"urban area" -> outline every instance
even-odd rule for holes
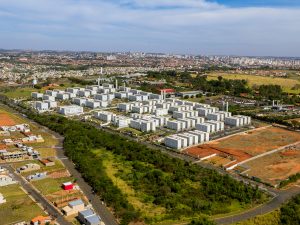
[[[300,58],[213,56],[180,55],[145,53],[108,53],[0,50],[0,224],[33,224],[140,225],[211,224],[260,225],[299,224],[300,188]]]

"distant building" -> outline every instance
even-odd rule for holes
[[[66,115],[78,115],[82,113],[83,113],[83,107],[75,105],[72,105],[68,106],[63,106],[59,107],[59,108],[58,112],[61,114]]]
[[[79,211],[83,211],[85,208],[84,202],[80,199],[74,201],[72,201],[68,203],[68,205],[63,208],[62,211],[63,212],[65,216],[69,216],[71,215],[78,214]]]
[[[36,92],[32,92],[31,95],[32,98],[37,99],[42,99],[43,98],[43,94],[41,93]]]
[[[43,165],[48,166],[54,166],[55,165],[55,161],[50,159],[40,159],[40,161]]]
[[[100,217],[94,213],[91,209],[86,209],[88,210],[80,211],[78,214],[78,218],[80,222],[86,225],[102,225],[103,223],[101,221]]]
[[[27,153],[28,152],[15,151],[13,152],[4,152],[0,154],[2,159],[5,160],[22,160],[26,157]]]
[[[180,92],[176,93],[176,95],[183,98],[188,97],[188,98],[195,97],[200,94],[204,94],[203,93],[202,91],[188,91],[184,92]]]
[[[45,178],[47,177],[47,172],[42,172],[44,173],[36,173],[32,175],[29,175],[27,178],[27,180],[31,181],[44,179]]]
[[[33,218],[30,223],[32,225],[44,225],[48,222],[51,222],[51,218],[48,216],[38,216],[34,218]]]
[[[39,111],[40,112],[44,112],[49,110],[49,106],[48,103],[39,101],[36,101],[34,104],[35,109]]]
[[[0,186],[5,186],[17,183],[17,182],[10,177],[11,176],[5,175],[0,175]]]
[[[39,165],[35,163],[30,163],[28,164],[27,164],[19,168],[17,168],[17,171],[20,173],[28,172],[36,170],[39,170],[40,169],[40,165]]]

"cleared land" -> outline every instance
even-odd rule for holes
[[[34,124],[30,121],[26,119],[22,118],[16,114],[12,113],[7,107],[3,106],[3,109],[0,109],[0,126],[4,125],[1,125],[2,115],[4,115],[6,120],[14,123],[10,125],[22,124],[20,123],[26,123],[30,125],[31,133],[35,134],[39,134],[44,138],[44,142],[40,143],[29,143],[26,145],[31,146],[36,148],[40,147],[44,149],[40,152],[46,153],[45,154],[45,156],[55,156],[49,150],[49,148],[53,148],[54,146],[58,144],[58,140],[51,134]],[[23,137],[23,135],[21,135],[21,137],[19,132],[13,132],[10,138],[14,138]],[[4,139],[8,137],[6,137],[1,138]],[[4,120],[2,122],[5,123]]]
[[[277,152],[257,159],[243,165],[251,169],[245,173],[249,175],[249,176],[253,176],[259,178],[263,181],[270,184],[275,185],[286,179],[290,176],[300,172],[300,144],[295,148],[285,150],[281,152]]]
[[[12,126],[16,124],[14,120],[9,116],[10,115],[4,112],[0,111],[0,126]]]
[[[11,126],[15,125],[19,123],[23,123],[26,122],[22,119],[18,117],[10,112],[7,111],[3,109],[0,109],[0,126]]]
[[[286,78],[277,78],[260,76],[252,75],[238,74],[218,73],[212,73],[208,75],[208,80],[215,80],[220,76],[227,79],[243,79],[248,81],[249,85],[251,87],[255,85],[259,86],[262,85],[267,85],[269,84],[278,85],[282,86],[283,90],[289,93],[300,93],[300,89],[293,90],[293,89],[296,85],[300,85],[300,81],[294,79]]]
[[[39,215],[45,215],[45,214],[39,206],[35,203],[32,200],[17,184],[13,185],[9,185],[4,187],[0,187],[0,191],[6,199],[8,201],[5,203],[0,205],[0,224],[10,224],[25,221],[29,221],[33,218]]]
[[[193,156],[206,156],[205,154],[211,153],[209,154],[215,153],[232,157],[232,160],[236,160],[236,162],[240,162],[250,158],[281,147],[300,141],[300,134],[296,132],[289,131],[281,128],[273,127],[265,127],[253,131],[249,131],[244,133],[231,136],[227,138],[210,142],[210,143],[187,149],[185,152]]]

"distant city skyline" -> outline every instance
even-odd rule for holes
[[[108,52],[130,51],[135,52],[156,52],[180,54],[213,55],[262,56],[277,56],[300,57],[300,1],[292,0],[267,0],[263,1],[255,0],[218,0],[214,1],[202,0],[85,0],[46,0],[42,1],[34,0],[0,0],[0,25],[1,29],[0,42],[0,48],[5,49],[58,50]]]

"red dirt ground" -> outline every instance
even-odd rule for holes
[[[210,143],[190,148],[184,151],[186,153],[195,157],[199,157],[201,158],[210,155],[214,153],[224,154],[231,157],[239,162],[243,161],[252,157],[278,148],[290,144],[295,143],[300,141],[300,134],[296,132],[289,131],[281,128],[273,127],[269,127],[267,128],[263,128],[258,130],[250,131],[244,134],[239,134],[223,139],[210,142]]]
[[[5,113],[0,113],[0,126],[12,126],[16,125],[15,121],[7,114]]]
[[[251,176],[258,177],[264,181],[274,185],[280,183],[280,181],[287,179],[288,177],[292,175],[300,172],[300,150],[291,149],[293,150],[286,150],[281,152],[277,152],[263,157],[246,163],[246,166],[251,169],[247,173]]]
[[[299,154],[299,150],[289,150],[279,153],[283,156],[297,156]]]
[[[184,152],[195,157],[199,157],[198,156],[201,158],[210,155],[214,153],[221,154],[225,155],[230,156],[237,160],[238,162],[243,161],[247,159],[252,157],[252,156],[246,153],[239,150],[234,149],[230,149],[222,148],[212,145],[208,144],[205,144],[200,146],[189,148]]]

